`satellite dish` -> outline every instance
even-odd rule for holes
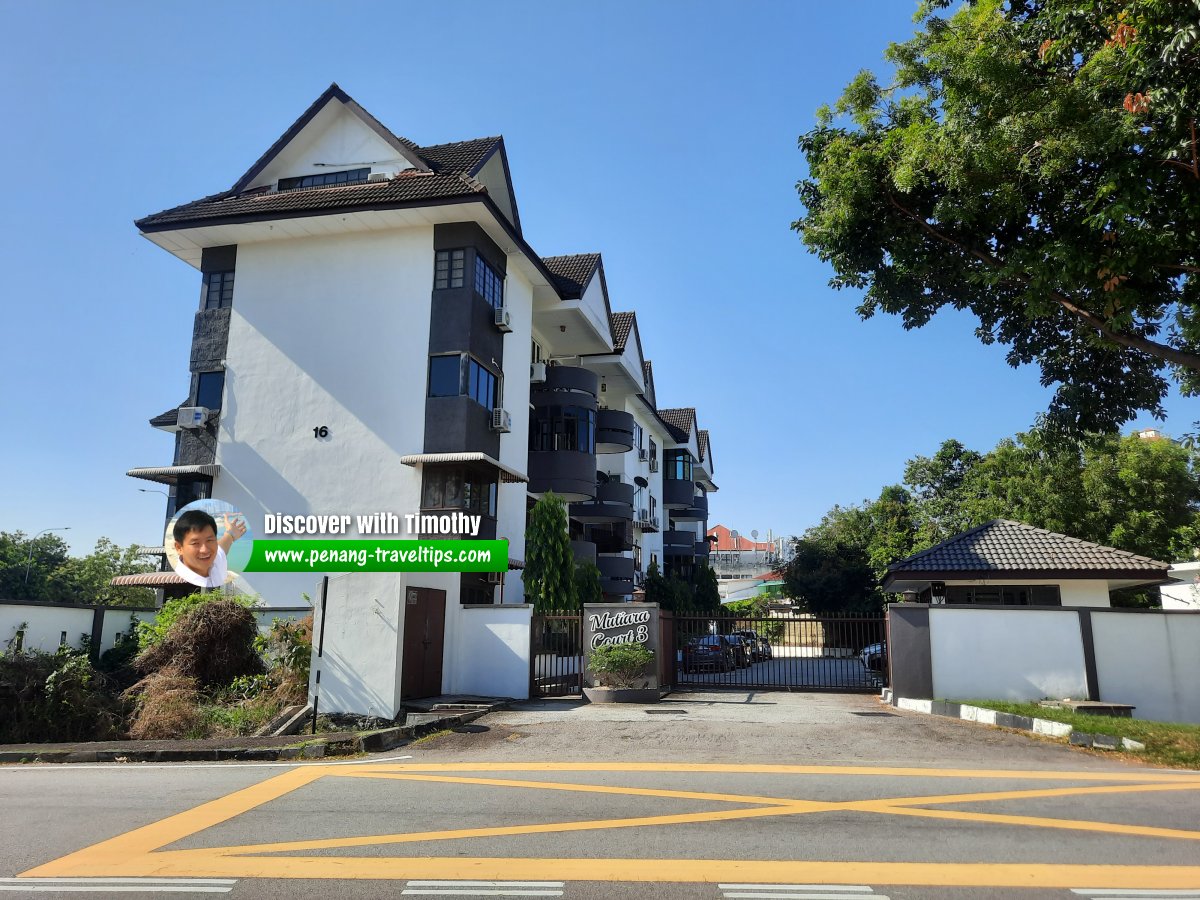
[[[644,488],[648,487],[648,483],[647,479],[639,475],[634,477],[635,484],[639,486]]]
[[[751,533],[753,540],[757,540],[759,533],[757,529],[753,529]]]

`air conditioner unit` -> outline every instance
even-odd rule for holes
[[[647,509],[644,508],[639,511],[639,521],[644,522],[649,520],[649,513]]]
[[[648,451],[644,448],[639,448],[638,455],[640,461],[646,461],[648,458]]]
[[[202,407],[180,407],[177,411],[177,426],[181,428],[190,429],[201,429],[211,416],[211,412],[208,408]]]
[[[490,584],[501,584],[503,580],[503,573],[499,572],[486,572],[486,581]]]
[[[655,516],[650,519],[652,526],[656,528],[659,527],[659,520],[657,516]]]
[[[505,306],[501,306],[494,309],[494,324],[502,333],[508,333],[512,331],[509,312]]]
[[[374,183],[388,180],[390,176],[385,172],[371,172],[368,176],[368,182]]]
[[[651,473],[655,473],[659,471],[659,464],[657,459],[652,458],[649,462],[649,470]]]
[[[501,408],[496,408],[492,410],[491,429],[498,432],[507,433],[511,431],[511,415],[505,410]]]
[[[531,363],[530,374],[530,379],[531,383],[538,383],[545,382],[547,368],[546,363],[542,362]]]

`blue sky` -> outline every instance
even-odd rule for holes
[[[898,0],[708,3],[680,2],[381,4],[241,3],[5,4],[0,63],[10,110],[0,160],[6,178],[0,209],[0,258],[4,267],[0,479],[0,530],[33,532],[65,525],[73,550],[86,553],[101,534],[123,544],[160,539],[164,498],[123,473],[130,467],[170,464],[172,439],[145,422],[185,397],[192,317],[198,302],[199,274],[137,235],[134,218],[229,187],[332,80],[393,130],[423,145],[503,133],[527,240],[541,254],[603,252],[614,309],[636,309],[662,406],[694,405],[712,435],[718,485],[711,520],[748,532],[799,533],[834,504],[857,502],[900,478],[904,461],[952,436],[980,450],[1030,425],[1049,399],[1035,369],[1007,367],[1003,348],[979,346],[969,315],[943,314],[921,331],[905,332],[895,318],[857,319],[855,295],[828,289],[829,269],[804,251],[789,225],[801,212],[793,186],[805,169],[795,140],[861,67],[879,68],[884,46],[911,34],[914,3]],[[1165,431],[1183,434],[1200,415],[1200,402],[1172,397]]]

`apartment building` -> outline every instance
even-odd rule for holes
[[[444,643],[449,647],[462,610],[521,603],[526,516],[536,498],[550,490],[567,500],[576,556],[596,562],[608,600],[632,600],[650,561],[687,578],[706,549],[707,495],[714,489],[710,441],[691,408],[659,408],[635,313],[613,311],[599,254],[542,257],[525,241],[503,141],[499,136],[424,147],[392,133],[334,84],[228,190],[145,217],[135,224],[146,238],[200,271],[201,299],[194,323],[186,401],[150,421],[176,437],[172,465],[132,469],[129,474],[168,486],[168,515],[195,499],[215,497],[239,507],[258,536],[266,514],[462,512],[483,517],[479,537],[509,540],[509,572],[501,574],[415,573],[392,576],[395,589],[371,587],[380,617],[395,625],[393,674],[399,671],[405,610],[388,604],[423,605],[433,595],[433,619],[444,607]],[[316,574],[247,573],[243,588],[284,606],[315,590]],[[453,660],[441,686],[452,690]]]

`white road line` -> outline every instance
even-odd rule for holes
[[[1111,900],[1138,900],[1138,898],[1187,898],[1187,900],[1198,900],[1200,896],[1200,888],[1195,889],[1172,890],[1138,889],[1072,889],[1072,893],[1085,896],[1089,896]]]
[[[247,767],[251,768],[370,765],[402,760],[413,759],[412,755],[405,755],[378,759],[324,762],[318,760],[302,762],[192,763],[144,763],[66,764],[61,763],[27,764],[0,764],[0,772],[42,772],[90,770],[119,771],[138,771],[152,769],[176,769],[209,768],[225,769]]]
[[[233,887],[177,885],[140,885],[134,884],[112,885],[84,885],[80,884],[54,885],[47,884],[27,885],[0,884],[0,892],[14,892],[18,891],[27,893],[48,892],[101,892],[126,894],[131,893],[154,893],[161,892],[184,893],[229,893]]]
[[[124,878],[88,878],[30,877],[28,878],[0,878],[0,884],[229,884],[230,888],[239,881],[234,878],[144,878],[140,877]]]
[[[520,881],[457,880],[453,881],[439,880],[412,880],[407,882],[408,887],[465,887],[469,886],[486,887],[524,887],[547,888],[564,888],[564,882]]]
[[[505,896],[524,897],[562,897],[563,891],[559,890],[534,890],[477,888],[455,889],[441,889],[432,888],[428,889],[406,889],[402,891],[402,895],[432,896],[460,896],[483,897]]]
[[[873,893],[872,887],[860,885],[831,885],[809,884],[758,884],[746,883],[744,884],[719,884],[718,886],[722,891],[731,890],[798,891],[817,891]]]
[[[837,893],[817,892],[791,892],[773,891],[771,892],[726,892],[723,896],[728,900],[844,900],[848,897],[870,897],[874,900],[889,900],[888,896],[871,893],[853,893],[849,894],[844,892]]]

